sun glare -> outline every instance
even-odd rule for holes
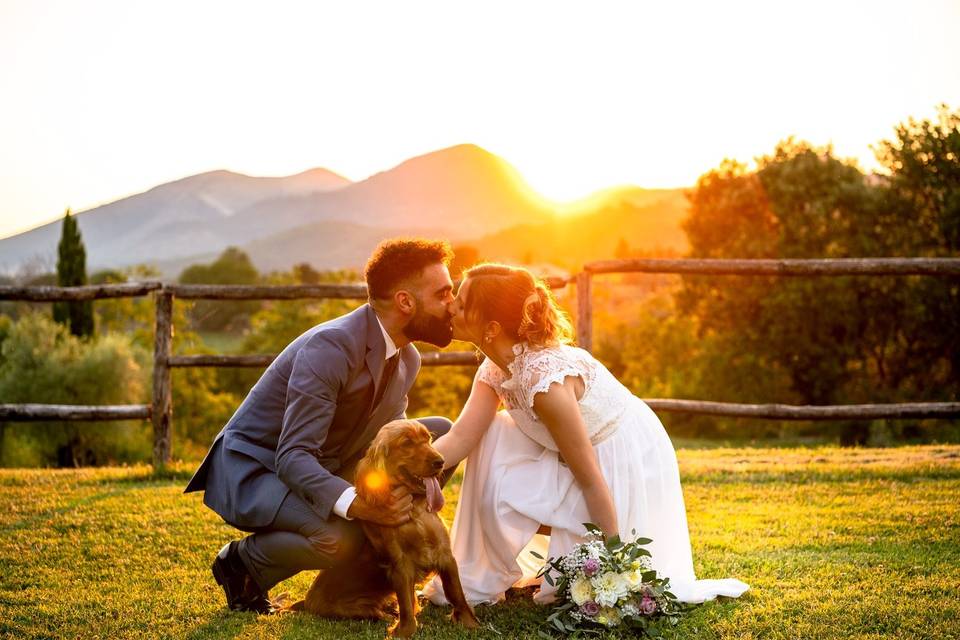
[[[378,471],[373,471],[366,475],[364,482],[367,488],[373,491],[377,491],[385,486],[386,482],[385,474]]]
[[[594,185],[584,182],[575,185],[561,179],[553,179],[539,180],[535,185],[527,178],[525,173],[518,171],[514,178],[515,188],[527,198],[560,215],[572,215],[594,210],[608,200],[611,193],[616,191],[619,187],[610,187],[608,182],[597,181]],[[627,188],[635,185],[622,185]]]

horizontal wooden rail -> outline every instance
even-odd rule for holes
[[[279,285],[217,285],[195,284],[164,285],[164,291],[172,294],[176,298],[184,299],[243,300],[278,299],[328,298],[333,299],[367,299],[367,287],[362,284]]]
[[[203,354],[201,355],[182,355],[169,357],[167,361],[169,367],[243,367],[262,368],[268,366],[275,359],[277,355],[265,354],[241,355],[215,355]],[[421,365],[426,366],[455,365],[478,365],[483,356],[476,352],[422,352],[421,357]]]
[[[0,300],[18,300],[35,302],[80,301],[111,298],[138,297],[146,295],[151,292],[160,289],[163,285],[159,282],[144,282],[142,283],[126,283],[78,286],[74,287],[40,286],[0,286]]]
[[[21,421],[72,420],[80,420],[84,421],[150,419],[152,411],[151,405],[103,405],[99,406],[79,405],[35,404],[0,404],[0,420]]]
[[[307,285],[217,285],[195,284],[172,284],[163,286],[164,291],[172,294],[175,298],[186,299],[226,299],[235,300],[327,298],[336,299],[364,299],[368,297],[366,284],[329,284]],[[564,288],[568,282],[566,278],[553,277],[544,279],[552,289]]]
[[[808,420],[941,418],[960,418],[960,403],[917,403],[805,406],[774,404],[757,405],[676,399],[644,399],[653,410],[664,412],[763,419]],[[35,404],[0,404],[0,420],[20,421],[75,420],[89,421],[151,419],[151,405],[106,405],[102,406]],[[453,352],[441,354],[447,356],[445,364],[476,364],[476,357],[472,353]],[[264,366],[270,362],[261,362],[256,365],[216,364],[199,364],[192,360],[179,364],[171,361],[170,366]],[[440,364],[439,358],[427,358],[423,361],[426,366]],[[179,356],[184,359],[210,356]],[[246,356],[266,359],[271,356]],[[423,356],[438,355],[434,351]],[[457,356],[456,362],[449,356]]]
[[[804,406],[779,404],[745,404],[675,399],[644,399],[653,410],[680,413],[735,417],[798,420],[887,419],[910,418],[960,418],[960,402],[914,403]]]
[[[186,355],[170,356],[167,360],[169,367],[174,368],[197,367],[246,367],[259,368],[268,367],[277,355],[265,354],[231,355],[223,355],[203,354],[201,355]]]
[[[726,275],[826,276],[859,275],[909,275],[960,276],[960,258],[845,258],[841,259],[631,259],[592,262],[584,265],[584,270],[592,274],[633,272]]]

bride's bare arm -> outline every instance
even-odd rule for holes
[[[500,402],[496,392],[485,383],[474,380],[470,395],[460,415],[448,432],[436,440],[432,445],[444,456],[445,468],[455,467],[475,447],[495,417]]]
[[[545,393],[537,393],[534,398],[534,410],[548,429],[560,452],[582,491],[593,523],[600,527],[607,536],[617,535],[618,531],[617,516],[611,494],[600,469],[596,454],[587,434],[587,430],[577,402],[578,382],[581,388],[583,383],[578,377],[567,376],[563,384],[553,383]]]

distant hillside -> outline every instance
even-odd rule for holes
[[[576,270],[586,261],[612,258],[622,237],[632,251],[680,253],[687,249],[686,239],[679,222],[686,214],[686,201],[682,190],[649,190],[630,188],[607,191],[593,197],[595,210],[577,215],[558,216],[547,222],[517,225],[496,233],[476,238],[458,238],[453,243],[474,246],[485,259],[519,263],[553,264],[569,270]],[[430,229],[373,227],[352,223],[329,221],[293,228],[241,246],[260,271],[286,270],[298,262],[307,262],[320,269],[349,267],[360,268],[377,243],[389,237],[417,235],[446,238]],[[216,254],[204,254],[157,264],[166,279],[174,279],[189,264],[212,262]]]
[[[610,201],[595,212],[558,218],[548,223],[520,225],[470,242],[484,258],[512,262],[530,263],[549,262],[575,271],[585,262],[612,258],[622,238],[631,251],[684,253],[688,247],[686,237],[679,224],[687,214],[687,201],[681,189],[648,191],[636,189],[607,194]]]
[[[408,235],[430,235],[429,231],[412,229],[377,228],[336,221],[325,221],[282,232],[242,246],[259,270],[266,272],[273,270],[288,270],[293,264],[307,262],[317,269],[362,268],[372,251],[378,243],[387,238]]]
[[[277,248],[277,234],[292,241],[301,241],[301,233],[281,234],[304,226],[313,230],[307,235],[312,241],[310,256],[340,253],[345,260],[355,261],[361,245],[316,230],[321,222],[341,222],[382,230],[357,236],[383,235],[386,230],[409,229],[435,236],[456,239],[490,234],[522,222],[547,222],[554,214],[553,210],[533,195],[511,164],[474,145],[459,145],[413,158],[356,184],[322,168],[283,178],[256,178],[219,170],[183,179],[76,215],[86,245],[89,270],[143,263],[161,265],[165,272],[201,256],[216,254],[228,246],[273,246],[278,253],[256,250],[271,265],[296,252]],[[0,271],[14,272],[19,265],[39,254],[53,264],[60,228],[59,221],[0,241]],[[357,254],[343,253],[350,246],[356,246]]]
[[[117,267],[143,262],[154,262],[218,251],[232,243],[247,241],[242,229],[229,222],[238,212],[266,199],[338,189],[351,183],[346,178],[324,169],[315,169],[285,177],[253,177],[226,171],[208,172],[161,185],[144,192],[75,215],[87,250],[88,268]],[[59,220],[0,241],[0,270],[13,271],[20,264],[37,256],[45,257],[54,264],[61,224]]]
[[[265,201],[237,215],[236,224],[259,225],[262,232],[274,232],[324,220],[340,220],[371,227],[429,230],[432,235],[453,238],[467,238],[495,232],[523,221],[543,222],[552,218],[554,210],[532,195],[520,175],[509,163],[477,146],[464,144],[452,147],[410,159],[391,169],[337,191]]]

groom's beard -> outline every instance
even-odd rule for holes
[[[439,347],[444,347],[451,343],[453,332],[452,325],[449,317],[438,318],[422,311],[422,306],[418,305],[418,309],[411,321],[402,331],[409,340],[427,342]]]

